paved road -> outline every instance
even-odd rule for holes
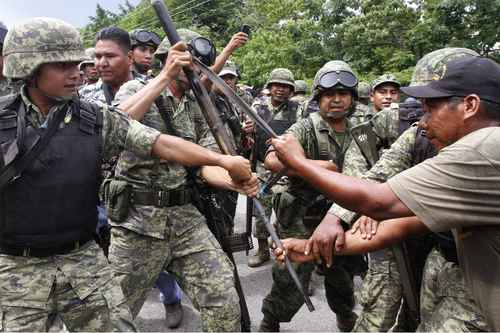
[[[235,258],[250,312],[252,323],[252,331],[257,331],[260,322],[262,318],[262,314],[260,310],[262,300],[271,288],[271,262],[259,268],[250,268],[246,265],[247,259],[244,252],[235,254]],[[281,331],[315,331],[330,332],[338,330],[335,321],[335,316],[331,311],[327,305],[320,276],[313,275],[313,279],[315,287],[315,293],[311,299],[316,308],[316,312],[310,313],[304,305],[299,313],[295,316],[291,323],[286,323],[281,325]],[[139,331],[160,332],[168,331],[164,321],[164,310],[162,305],[158,300],[158,291],[154,288],[149,296],[136,321]],[[183,323],[179,328],[173,331],[201,331],[199,314],[194,308],[188,298],[183,298],[184,312],[184,318]],[[244,215],[245,209],[245,198],[240,197],[237,210],[236,223],[236,229],[243,230],[245,221]],[[357,285],[359,285],[360,280],[357,280]]]

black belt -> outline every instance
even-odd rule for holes
[[[0,253],[3,254],[15,256],[34,257],[47,257],[55,255],[62,255],[67,254],[82,247],[88,242],[94,238],[91,235],[90,237],[86,237],[79,240],[63,244],[59,246],[48,248],[39,248],[21,247],[17,247],[6,245],[0,245]]]
[[[132,193],[131,200],[133,204],[140,205],[151,205],[159,207],[163,207],[180,206],[188,204],[193,202],[193,195],[192,190],[188,188],[183,187],[177,189],[165,191],[142,191],[134,190]]]

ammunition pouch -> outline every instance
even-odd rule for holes
[[[115,222],[122,222],[126,219],[128,215],[131,202],[132,192],[133,189],[131,185],[125,181],[122,181],[111,178],[108,178],[103,182],[102,187],[103,197],[106,210],[108,218]]]

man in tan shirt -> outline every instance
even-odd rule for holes
[[[474,297],[487,319],[491,330],[500,330],[500,237],[500,127],[500,66],[487,58],[474,57],[452,61],[445,66],[434,81],[424,86],[401,88],[408,95],[423,99],[425,114],[420,123],[435,146],[444,147],[437,156],[391,178],[387,183],[381,184],[370,183],[316,167],[305,158],[301,149],[293,139],[287,136],[272,141],[284,164],[300,173],[302,177],[342,206],[378,220],[407,217],[382,223],[375,238],[370,241],[349,234],[343,248],[337,247],[337,254],[348,254],[370,251],[390,245],[413,233],[438,232],[451,229],[454,233],[461,267]],[[286,253],[294,259],[301,261],[311,258],[305,240],[292,240],[285,242]],[[332,254],[322,250],[322,255],[330,264]]]

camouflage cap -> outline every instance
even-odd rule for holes
[[[302,93],[306,94],[308,90],[308,86],[306,82],[303,80],[296,80],[295,83],[295,93]]]
[[[59,19],[47,18],[32,18],[19,23],[13,26],[6,35],[3,51],[4,59],[3,75],[9,78],[16,78],[20,79],[30,77],[39,66],[46,63],[63,62],[80,62],[86,58],[81,39],[78,30],[69,24]]]
[[[5,37],[8,31],[7,27],[0,21],[0,44],[3,44]]]
[[[160,44],[157,49],[154,55],[158,58],[160,59],[166,57],[171,46],[171,45],[167,37],[165,37]],[[193,39],[202,36],[196,32],[186,29],[182,28],[177,30],[180,37],[182,41],[188,43]]]
[[[399,81],[397,79],[393,74],[383,74],[372,81],[371,86],[371,87],[374,91],[379,85],[387,83],[391,83],[395,85],[399,88],[401,85]]]
[[[240,78],[239,71],[236,64],[233,62],[229,60],[224,64],[224,65],[221,71],[218,75],[221,77],[227,75],[231,75]]]
[[[452,60],[466,56],[478,56],[479,54],[472,50],[464,48],[444,48],[428,53],[418,61],[412,76],[410,86],[418,86],[425,85],[430,82],[440,78],[446,67],[446,64]]]
[[[360,81],[357,88],[359,98],[365,98],[363,99],[369,98],[369,97],[371,90],[372,89],[370,84],[364,81]]]
[[[95,48],[91,47],[86,49],[85,50],[86,59],[82,61],[79,65],[79,69],[81,70],[83,65],[88,64],[95,64]]]
[[[273,83],[278,83],[288,85],[291,87],[293,92],[295,89],[294,77],[292,72],[288,69],[284,68],[275,68],[270,74],[267,82],[265,86],[267,88],[269,88],[269,85]]]

